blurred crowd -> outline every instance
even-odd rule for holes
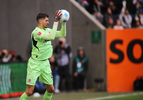
[[[0,63],[4,63],[13,62],[19,62],[23,61],[22,57],[20,55],[16,55],[16,52],[13,50],[12,50],[8,52],[8,50],[6,49],[2,49],[0,52]]]
[[[74,58],[73,56],[72,65],[72,75],[70,72],[70,62],[72,55],[71,49],[70,45],[66,43],[66,39],[64,38],[59,38],[57,44],[54,49],[53,56],[49,59],[51,66],[52,72],[54,77],[54,81],[55,93],[59,93],[59,92],[64,90],[69,91],[73,90],[72,89],[78,90],[82,89],[81,90],[85,88],[85,85],[86,73],[88,69],[88,60],[85,54],[84,48],[82,47],[77,48],[77,54]]]
[[[143,0],[75,0],[78,2],[95,18],[107,28],[121,29],[128,28],[143,28]]]

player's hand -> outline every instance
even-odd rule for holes
[[[57,10],[55,14],[54,19],[55,22],[59,21],[62,14],[60,10]]]

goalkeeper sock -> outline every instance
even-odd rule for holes
[[[20,100],[28,100],[29,96],[27,96],[27,94],[25,92],[21,95]]]
[[[46,89],[46,91],[44,95],[44,100],[51,100],[53,93],[48,93]]]

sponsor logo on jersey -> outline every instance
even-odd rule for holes
[[[39,32],[36,34],[40,36],[42,33],[43,32]]]

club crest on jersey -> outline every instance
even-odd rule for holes
[[[40,36],[40,35],[43,33],[39,31],[39,32],[36,34]]]
[[[31,79],[28,79],[28,82],[31,82]]]

